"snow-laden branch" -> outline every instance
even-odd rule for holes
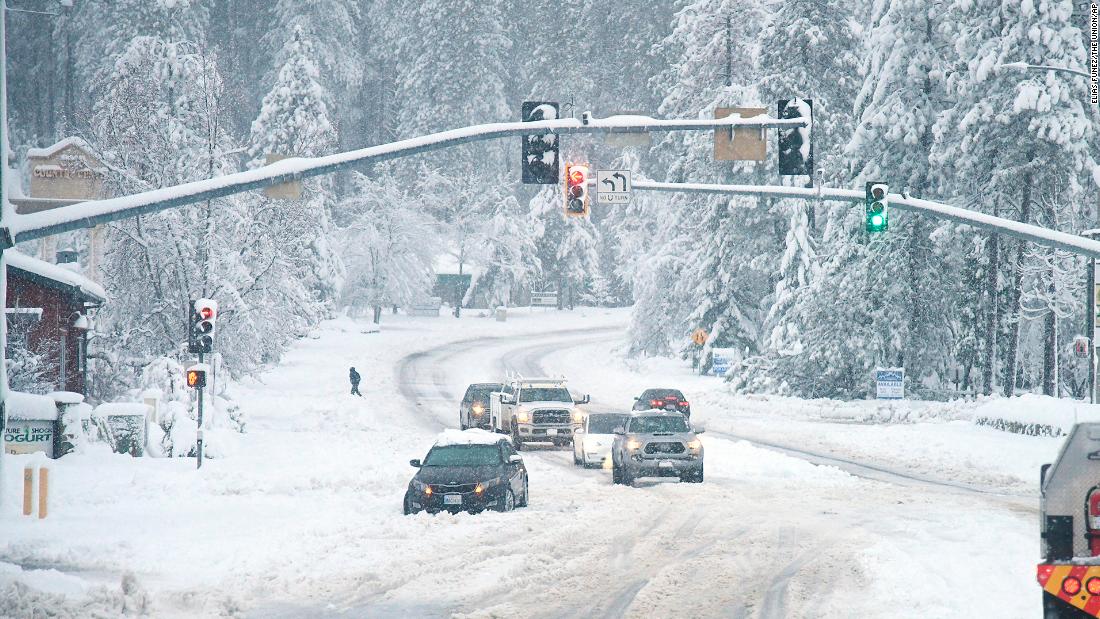
[[[111,199],[97,200],[35,213],[12,216],[6,226],[11,236],[0,234],[4,244],[30,240],[81,228],[87,228],[112,221],[278,184],[330,173],[358,165],[394,159],[471,142],[514,136],[546,133],[567,134],[701,130],[736,127],[755,128],[804,127],[807,121],[799,118],[782,120],[761,116],[743,119],[736,115],[715,119],[655,119],[645,116],[622,115],[596,119],[586,113],[584,120],[569,119],[481,124],[321,157],[285,159],[260,168]]]
[[[1089,257],[1100,258],[1100,242],[1076,235],[932,201],[909,197],[891,192],[888,197],[889,207],[905,211],[910,211],[971,226],[1030,241],[1040,245],[1064,250]],[[637,181],[632,184],[635,190],[765,196],[788,198],[815,199],[862,203],[865,197],[863,190],[856,190],[821,188],[807,188],[780,186],[730,185],[695,183],[672,183]]]

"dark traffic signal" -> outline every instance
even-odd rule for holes
[[[526,135],[522,136],[522,183],[527,184],[555,184],[559,176],[559,152],[558,135],[551,133]],[[522,105],[522,122],[528,122],[546,120],[556,120],[558,116],[558,103],[552,102],[525,101]]]
[[[867,232],[882,232],[887,230],[889,225],[888,212],[888,184],[881,182],[867,182],[865,190],[865,223]]]
[[[778,166],[780,175],[813,175],[813,152],[811,136],[812,132],[812,99],[790,99],[779,100],[777,117],[781,119],[804,118],[810,122],[810,127],[778,128]]]

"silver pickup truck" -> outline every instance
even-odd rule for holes
[[[641,477],[679,477],[682,482],[701,483],[704,478],[704,458],[703,447],[697,436],[704,429],[691,427],[680,412],[651,410],[631,414],[626,420],[624,426],[616,429],[615,438],[612,448],[612,481],[617,484],[632,485],[635,479]]]

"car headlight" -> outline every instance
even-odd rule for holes
[[[702,445],[700,439],[693,439],[687,443],[688,448],[696,452],[702,449]]]
[[[577,409],[573,409],[572,416],[573,422],[579,424],[584,422],[584,416],[583,412]]]
[[[638,441],[633,439],[626,442],[626,448],[629,450],[636,450],[641,448],[641,443]]]
[[[432,491],[431,486],[414,479],[412,482],[412,485],[414,489],[427,495],[431,495]]]
[[[474,405],[472,408],[472,413],[476,416],[481,416],[484,412],[484,407],[480,405]]]
[[[518,411],[516,414],[517,422],[522,423],[528,423],[530,418],[528,411]]]

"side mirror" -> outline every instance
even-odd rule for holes
[[[640,400],[640,396],[636,396],[632,399],[635,401],[639,401]]]
[[[414,459],[410,460],[410,465],[414,467],[419,468],[422,466],[421,460],[419,459]]]
[[[584,428],[582,427],[578,427],[573,431],[574,435],[579,434],[583,434],[584,432]]]
[[[514,454],[509,456],[508,461],[509,464],[522,464],[522,456]]]
[[[624,426],[617,426],[613,431],[614,434],[619,435],[625,435],[626,431]]]
[[[706,432],[706,425],[699,423],[701,424],[695,424],[692,429],[695,434],[701,434]]]
[[[581,404],[586,404],[590,403],[591,399],[589,394],[585,394],[583,397]]]

